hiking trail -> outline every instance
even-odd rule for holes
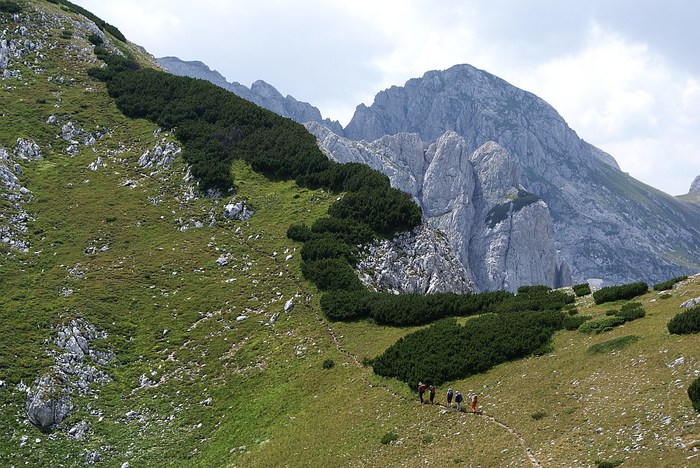
[[[361,380],[370,388],[381,388],[397,398],[408,400],[405,396],[397,393],[385,386],[381,385],[375,385],[369,382],[366,373],[367,369],[360,361],[355,354],[344,348],[340,342],[333,329],[316,310],[315,315],[317,320],[326,329],[338,351],[348,357],[361,371]],[[492,415],[479,411],[475,413],[463,411],[461,416],[473,415],[482,417],[488,421],[500,427],[517,439],[521,447],[526,454],[532,465],[539,468],[542,466],[535,456],[532,449],[528,446],[521,434]],[[437,406],[447,408],[445,405],[439,403],[429,406]]]

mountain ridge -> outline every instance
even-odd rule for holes
[[[249,88],[237,82],[230,82],[218,72],[210,69],[207,65],[200,61],[185,61],[176,57],[168,56],[155,59],[159,64],[171,73],[180,76],[186,76],[204,79],[232,92],[237,95],[262,107],[301,123],[309,121],[316,121],[332,129],[337,133],[343,133],[342,127],[338,122],[323,118],[320,111],[309,103],[298,101],[290,95],[284,96],[273,86],[262,80],[256,80]]]

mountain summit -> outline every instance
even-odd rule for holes
[[[394,86],[377,94],[371,106],[360,105],[343,133],[352,140],[374,142],[379,153],[385,152],[381,140],[386,135],[415,133],[425,146],[438,142],[449,131],[463,139],[464,151],[469,154],[489,142],[495,142],[515,159],[521,187],[542,199],[548,207],[553,224],[553,248],[570,269],[574,282],[600,277],[607,283],[622,283],[642,279],[653,282],[700,269],[700,261],[694,253],[700,251],[700,210],[640,182],[621,171],[611,156],[579,138],[554,108],[533,94],[522,90],[493,75],[469,65],[457,65],[447,70],[427,72],[423,77],[409,80],[403,87]],[[433,174],[426,172],[420,175],[425,178],[424,184],[438,185],[448,183],[444,173]],[[464,231],[451,237],[452,244],[456,246],[472,239],[475,233]]]

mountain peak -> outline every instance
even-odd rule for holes
[[[690,193],[696,193],[700,194],[700,175],[695,178],[690,187],[689,192]]]

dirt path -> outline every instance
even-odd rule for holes
[[[397,398],[407,399],[405,396],[398,394],[389,388],[381,385],[374,385],[369,382],[366,373],[367,369],[354,354],[343,347],[333,329],[323,318],[318,312],[315,312],[316,317],[319,322],[327,331],[338,351],[348,357],[362,371],[361,374],[362,381],[370,388],[381,388]],[[527,444],[521,434],[495,417],[489,414],[481,412],[462,412],[462,416],[466,417],[470,416],[481,417],[494,424],[500,427],[516,438],[533,466],[538,467],[542,466],[535,456],[533,451]],[[441,404],[431,405],[447,408],[447,406]]]

